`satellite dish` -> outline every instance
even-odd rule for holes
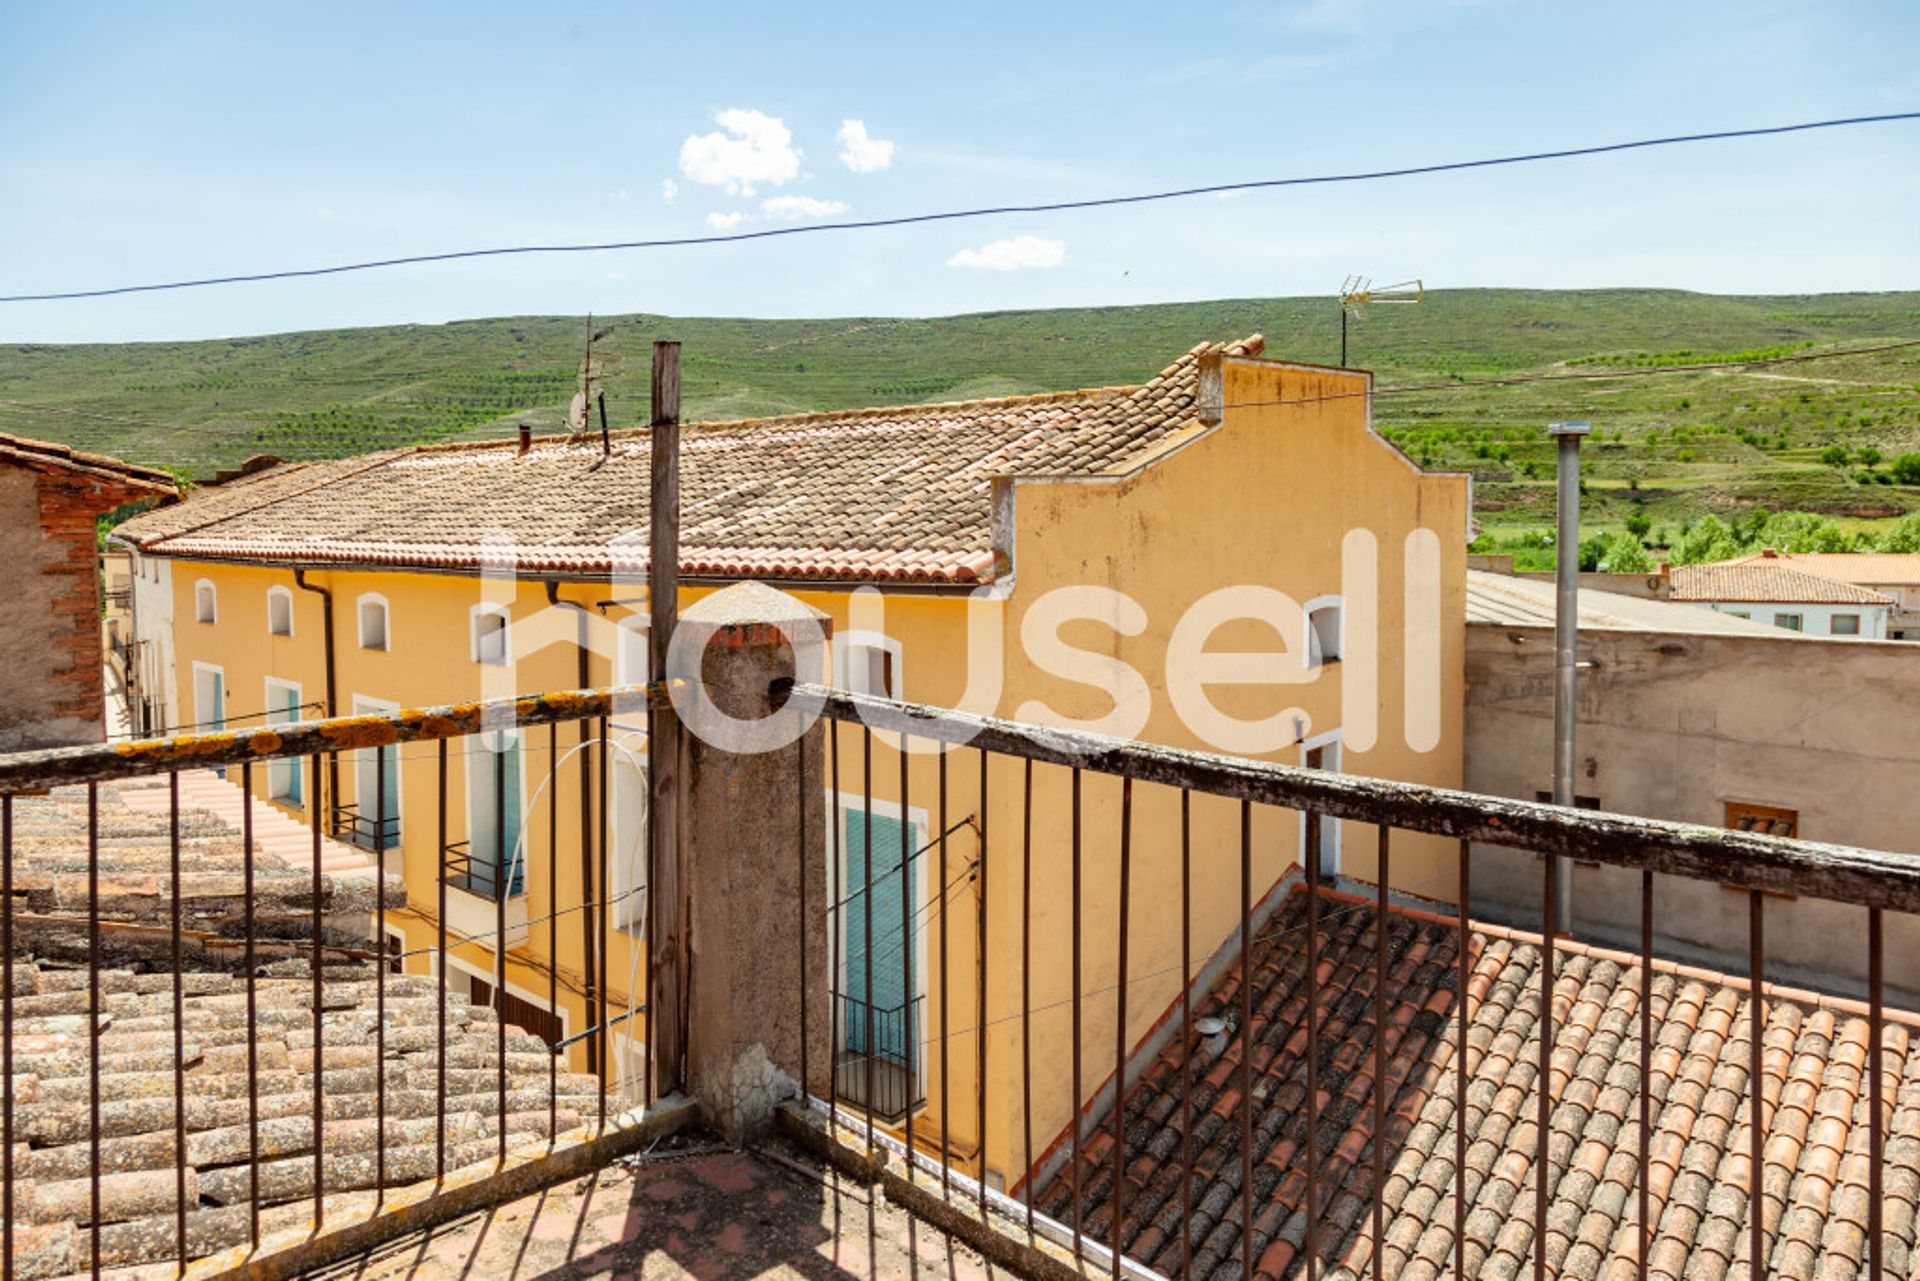
[[[584,430],[587,422],[587,412],[588,402],[585,392],[577,393],[572,399],[568,413],[568,423],[575,430]]]

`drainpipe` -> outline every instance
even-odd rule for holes
[[[1557,501],[1553,797],[1556,805],[1572,808],[1575,804],[1576,720],[1580,507],[1579,472],[1581,440],[1592,430],[1588,421],[1550,423],[1548,434],[1558,442]],[[1572,860],[1558,856],[1555,912],[1559,931],[1571,931],[1573,922]]]
[[[336,658],[333,593],[331,589],[308,584],[305,569],[295,569],[294,574],[295,585],[302,590],[319,595],[323,602],[323,634],[325,705],[325,715],[330,718],[338,715],[336,679]],[[328,756],[327,798],[315,798],[321,816],[328,814],[325,805],[338,806],[339,766],[337,753]],[[330,831],[333,823],[323,822]]]

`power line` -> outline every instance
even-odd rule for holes
[[[215,276],[154,283],[29,294],[0,295],[0,303],[60,301],[223,285],[316,277],[419,264],[515,255],[596,252],[702,246],[802,235],[916,225],[1015,214],[1040,214],[1150,203],[1235,192],[1392,179],[1687,144],[1758,137],[1920,119],[1920,111],[1839,118],[1775,126],[1675,135],[1487,158],[1333,174],[1239,181],[1124,195],[1028,204],[1012,204],[881,218],[807,224],[708,235],[554,245],[518,245],[401,256],[318,267]]]

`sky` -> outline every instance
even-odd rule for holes
[[[0,294],[86,288],[500,245],[665,237],[1458,160],[1671,134],[1920,109],[1920,8],[1907,3],[1524,3],[1519,0],[1274,0],[1261,4],[767,4],[213,3],[52,5],[0,0]],[[1661,286],[1734,294],[1920,288],[1920,121],[1416,178],[704,247],[521,257],[83,301],[0,305],[0,342],[157,340],[536,313],[790,316],[913,315],[1334,292],[1349,273],[1437,288]]]

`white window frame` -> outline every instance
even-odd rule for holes
[[[1830,615],[1829,620],[1829,635],[1857,637],[1864,634],[1862,614],[1847,612],[1837,612]],[[1853,625],[1853,631],[1840,631],[1838,625],[1843,619],[1850,621]]]
[[[833,659],[833,682],[836,689],[904,701],[904,651],[900,641],[884,633],[860,630],[851,630],[834,636],[831,643]],[[850,679],[849,659],[854,648],[881,650],[890,657],[895,689],[888,691],[877,691],[855,688]]]
[[[1331,764],[1324,772],[1337,775],[1344,772],[1343,729],[1336,728],[1304,740],[1300,743],[1298,765],[1306,769],[1310,752],[1316,749],[1326,749]],[[1344,850],[1341,819],[1324,813],[1320,818],[1324,840],[1330,844],[1332,855],[1329,866],[1322,869],[1322,876],[1336,876],[1340,874]],[[1308,825],[1303,811],[1298,825],[1297,842],[1297,865],[1304,870],[1308,853],[1306,841]]]
[[[363,788],[362,770],[378,771],[380,754],[376,748],[355,749],[353,763],[355,813],[359,813],[362,804],[372,806],[377,800],[377,774],[374,775],[374,786]],[[398,743],[390,745],[395,758],[394,789],[391,811],[400,824],[398,838],[386,846],[386,855],[390,858],[399,857],[408,826],[405,820],[404,793],[405,772],[400,754],[401,747]],[[400,703],[358,693],[351,696],[355,715],[393,715],[402,710]],[[380,816],[374,815],[376,824]]]
[[[294,604],[291,590],[281,585],[270,586],[267,592],[267,630],[270,635],[292,638],[295,633]],[[286,627],[284,631],[275,627],[274,607],[277,601],[284,603]]]
[[[1804,633],[1805,625],[1805,612],[1783,611],[1776,611],[1772,617],[1773,625],[1788,630]],[[1790,618],[1794,620],[1792,624],[1783,621]]]
[[[513,658],[512,643],[512,621],[510,609],[502,605],[484,602],[471,607],[469,629],[471,662],[488,666],[511,667]],[[501,621],[501,657],[497,660],[482,657],[481,650],[480,621],[481,617],[498,617]]]
[[[220,698],[222,706],[222,725],[229,719],[227,704],[231,693],[223,666],[194,659],[192,663],[193,683],[193,713],[192,730],[197,733],[212,732],[220,727],[212,725],[201,704],[200,693],[200,676],[204,673],[211,673],[218,677],[221,691]]]
[[[360,649],[391,653],[393,647],[392,612],[388,599],[380,592],[364,592],[357,597],[355,609],[358,641]],[[369,644],[365,610],[369,604],[377,604],[381,612],[381,643],[377,645]]]
[[[1308,600],[1303,608],[1304,631],[1303,636],[1303,660],[1308,669],[1316,669],[1341,660],[1346,648],[1346,619],[1343,596],[1327,595]],[[1319,630],[1315,625],[1315,616],[1331,613],[1334,620],[1334,652],[1330,658],[1325,656]]]
[[[836,792],[829,788],[826,793],[827,840],[825,847],[828,886],[841,885],[843,901],[849,896],[845,846],[837,837],[837,825],[843,822],[842,814],[860,814],[869,806],[875,815],[898,819],[904,817],[910,829],[910,855],[932,841],[929,811],[917,806],[903,811],[899,803],[878,799],[859,792]],[[909,996],[909,1006],[919,1000],[925,1021],[932,1021],[928,945],[934,930],[933,918],[919,919],[927,906],[929,854],[913,860],[910,900],[915,921],[915,989]],[[846,959],[838,941],[840,911],[828,912],[828,955],[838,977],[839,992],[847,991]],[[930,1055],[923,1044],[916,1048],[914,1095],[923,1099],[927,1091]],[[832,864],[837,854],[840,862],[837,873]]]
[[[480,829],[475,812],[480,793],[475,778],[482,767],[491,775],[495,753],[486,740],[509,735],[518,743],[519,778],[518,783],[520,793],[518,846],[521,851],[521,888],[519,894],[505,894],[508,901],[527,898],[530,890],[532,862],[528,805],[528,736],[522,728],[484,731],[469,737],[465,758],[467,845],[469,857],[473,855],[476,836]],[[503,892],[511,882],[506,869],[511,865],[512,850],[502,850],[500,867],[496,874]],[[493,817],[490,813],[478,817],[490,825]]]
[[[267,764],[268,798],[276,802],[305,809],[310,790],[307,785],[304,760],[299,757],[281,757],[269,760]],[[265,723],[269,726],[280,723],[273,716],[281,707],[276,695],[291,694],[296,720],[300,719],[298,711],[304,704],[301,684],[269,675],[264,679]],[[297,802],[289,799],[287,783],[291,779],[300,783],[300,798]]]
[[[209,579],[203,577],[196,580],[194,586],[194,615],[196,622],[209,625],[216,624],[218,620],[218,595],[217,586]],[[204,588],[206,595],[206,607],[203,612],[201,594]]]

